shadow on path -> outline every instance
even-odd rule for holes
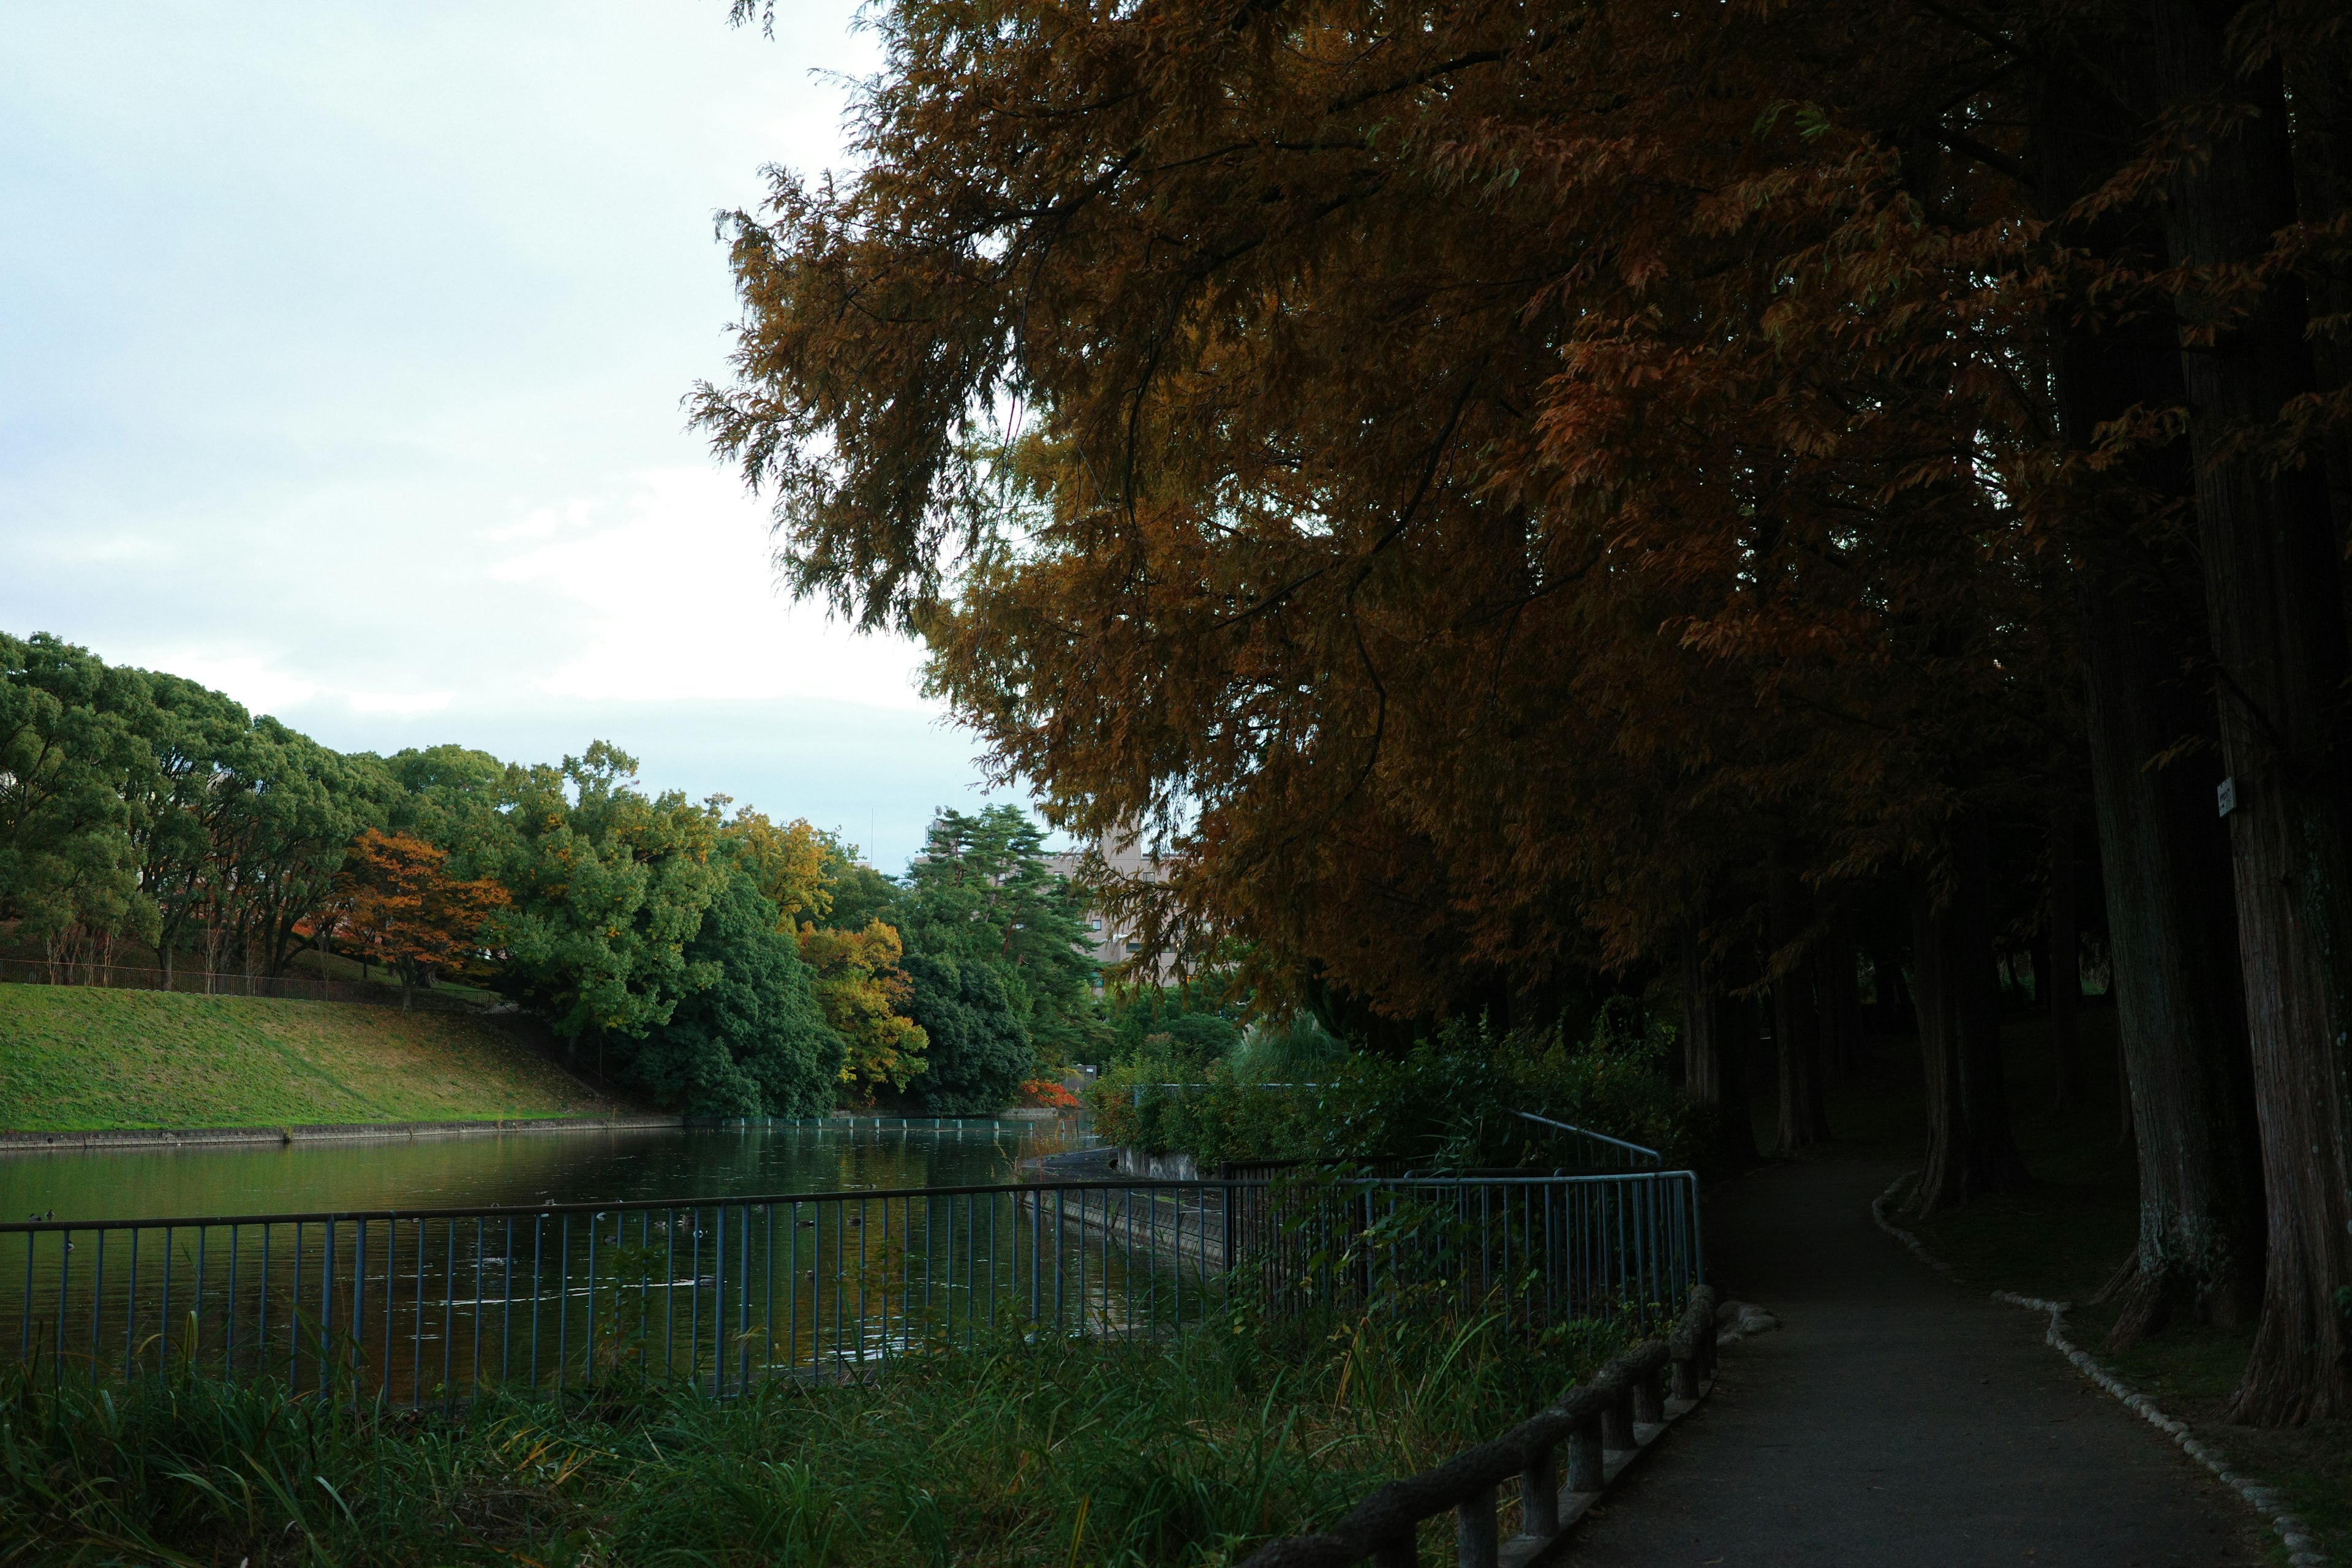
[[[1874,1225],[1868,1205],[1903,1166],[1819,1160],[1767,1168],[1718,1188],[1706,1216],[1710,1273],[1727,1296],[1757,1302],[1780,1317],[1784,1329],[1726,1348],[1717,1389],[1624,1489],[1585,1522],[1559,1561],[1578,1568],[1764,1568],[1768,1565],[2198,1565],[2259,1563],[2252,1515],[2151,1428],[2101,1394],[2042,1343],[2042,1318],[1985,1299],[1929,1272]]]

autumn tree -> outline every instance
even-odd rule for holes
[[[399,977],[404,1009],[411,1005],[414,985],[441,973],[464,968],[484,947],[487,922],[512,901],[505,889],[490,878],[458,880],[445,871],[447,852],[414,837],[368,828],[353,841],[334,879],[332,900],[320,920],[331,922],[345,947],[393,971]]]
[[[908,1014],[913,986],[900,964],[905,952],[898,931],[877,917],[858,930],[803,924],[798,935],[799,953],[813,975],[815,993],[828,1026],[844,1040],[845,1053],[838,1076],[852,1092],[869,1102],[880,1088],[904,1093],[927,1068],[928,1035]]]

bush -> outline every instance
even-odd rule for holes
[[[1271,1326],[1236,1310],[1159,1345],[1039,1336],[895,1360],[884,1375],[818,1386],[777,1377],[740,1398],[713,1401],[689,1389],[611,1387],[564,1402],[491,1396],[464,1420],[173,1373],[103,1389],[8,1369],[0,1383],[0,1558],[29,1563],[205,1563],[284,1568],[298,1564],[701,1563],[714,1568],[879,1563],[981,1568],[1068,1568],[1069,1563],[1235,1563],[1269,1537],[1324,1528],[1375,1487],[1493,1437],[1560,1394],[1623,1345],[1622,1329],[1575,1322],[1531,1338],[1494,1320],[1310,1319]],[[1450,1517],[1426,1527],[1423,1552],[1452,1538]]]
[[[1418,1044],[1401,1061],[1353,1055],[1326,1068],[1311,1088],[1266,1088],[1247,1061],[1219,1063],[1188,1078],[1182,1062],[1146,1056],[1104,1074],[1092,1090],[1096,1130],[1108,1141],[1156,1152],[1191,1152],[1205,1171],[1226,1161],[1254,1159],[1401,1160],[1423,1169],[1557,1165],[1568,1159],[1557,1134],[1516,1114],[1524,1110],[1660,1150],[1670,1167],[1689,1164],[1706,1145],[1705,1115],[1669,1081],[1664,1071],[1672,1030],[1645,1024],[1635,1008],[1612,1005],[1601,1015],[1589,1039],[1572,1044],[1559,1035],[1496,1035],[1482,1025],[1454,1026]],[[1172,1082],[1192,1086],[1178,1090],[1151,1087]]]

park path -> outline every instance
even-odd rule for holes
[[[1980,1564],[2063,1564],[2069,1568],[2249,1564],[2264,1561],[2248,1542],[2254,1517],[2153,1429],[2098,1391],[2041,1342],[2045,1320],[1937,1277],[1874,1225],[1869,1205],[1902,1166],[1822,1159],[1773,1166],[1722,1185],[1708,1205],[1709,1273],[1727,1293],[1780,1315],[1784,1328],[1725,1349],[1716,1391],[1579,1530],[1559,1561],[1572,1568],[1972,1568]]]

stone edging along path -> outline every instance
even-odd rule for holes
[[[2236,1492],[2272,1525],[2289,1552],[2292,1568],[2327,1568],[2305,1522],[2289,1511],[2275,1490],[2231,1469],[2221,1454],[2194,1436],[2187,1424],[2166,1415],[2153,1401],[2133,1390],[2065,1337],[2063,1317],[2072,1303],[2047,1300],[2001,1290],[1991,1292],[1992,1300],[2047,1314],[2049,1321],[2044,1340],[2100,1388],[2172,1438],[2181,1449]],[[1897,1178],[1871,1205],[1875,1224],[1934,1270],[1951,1276],[1952,1265],[1931,1253],[1915,1234],[1892,1223],[1885,1215],[1888,1204],[1906,1183],[1916,1179],[1916,1172]]]
[[[682,1116],[631,1115],[601,1117],[525,1118],[458,1121],[205,1129],[113,1129],[62,1131],[0,1131],[0,1153],[60,1152],[107,1149],[288,1144],[318,1142],[392,1142],[522,1132],[553,1132],[674,1129],[685,1124]]]

